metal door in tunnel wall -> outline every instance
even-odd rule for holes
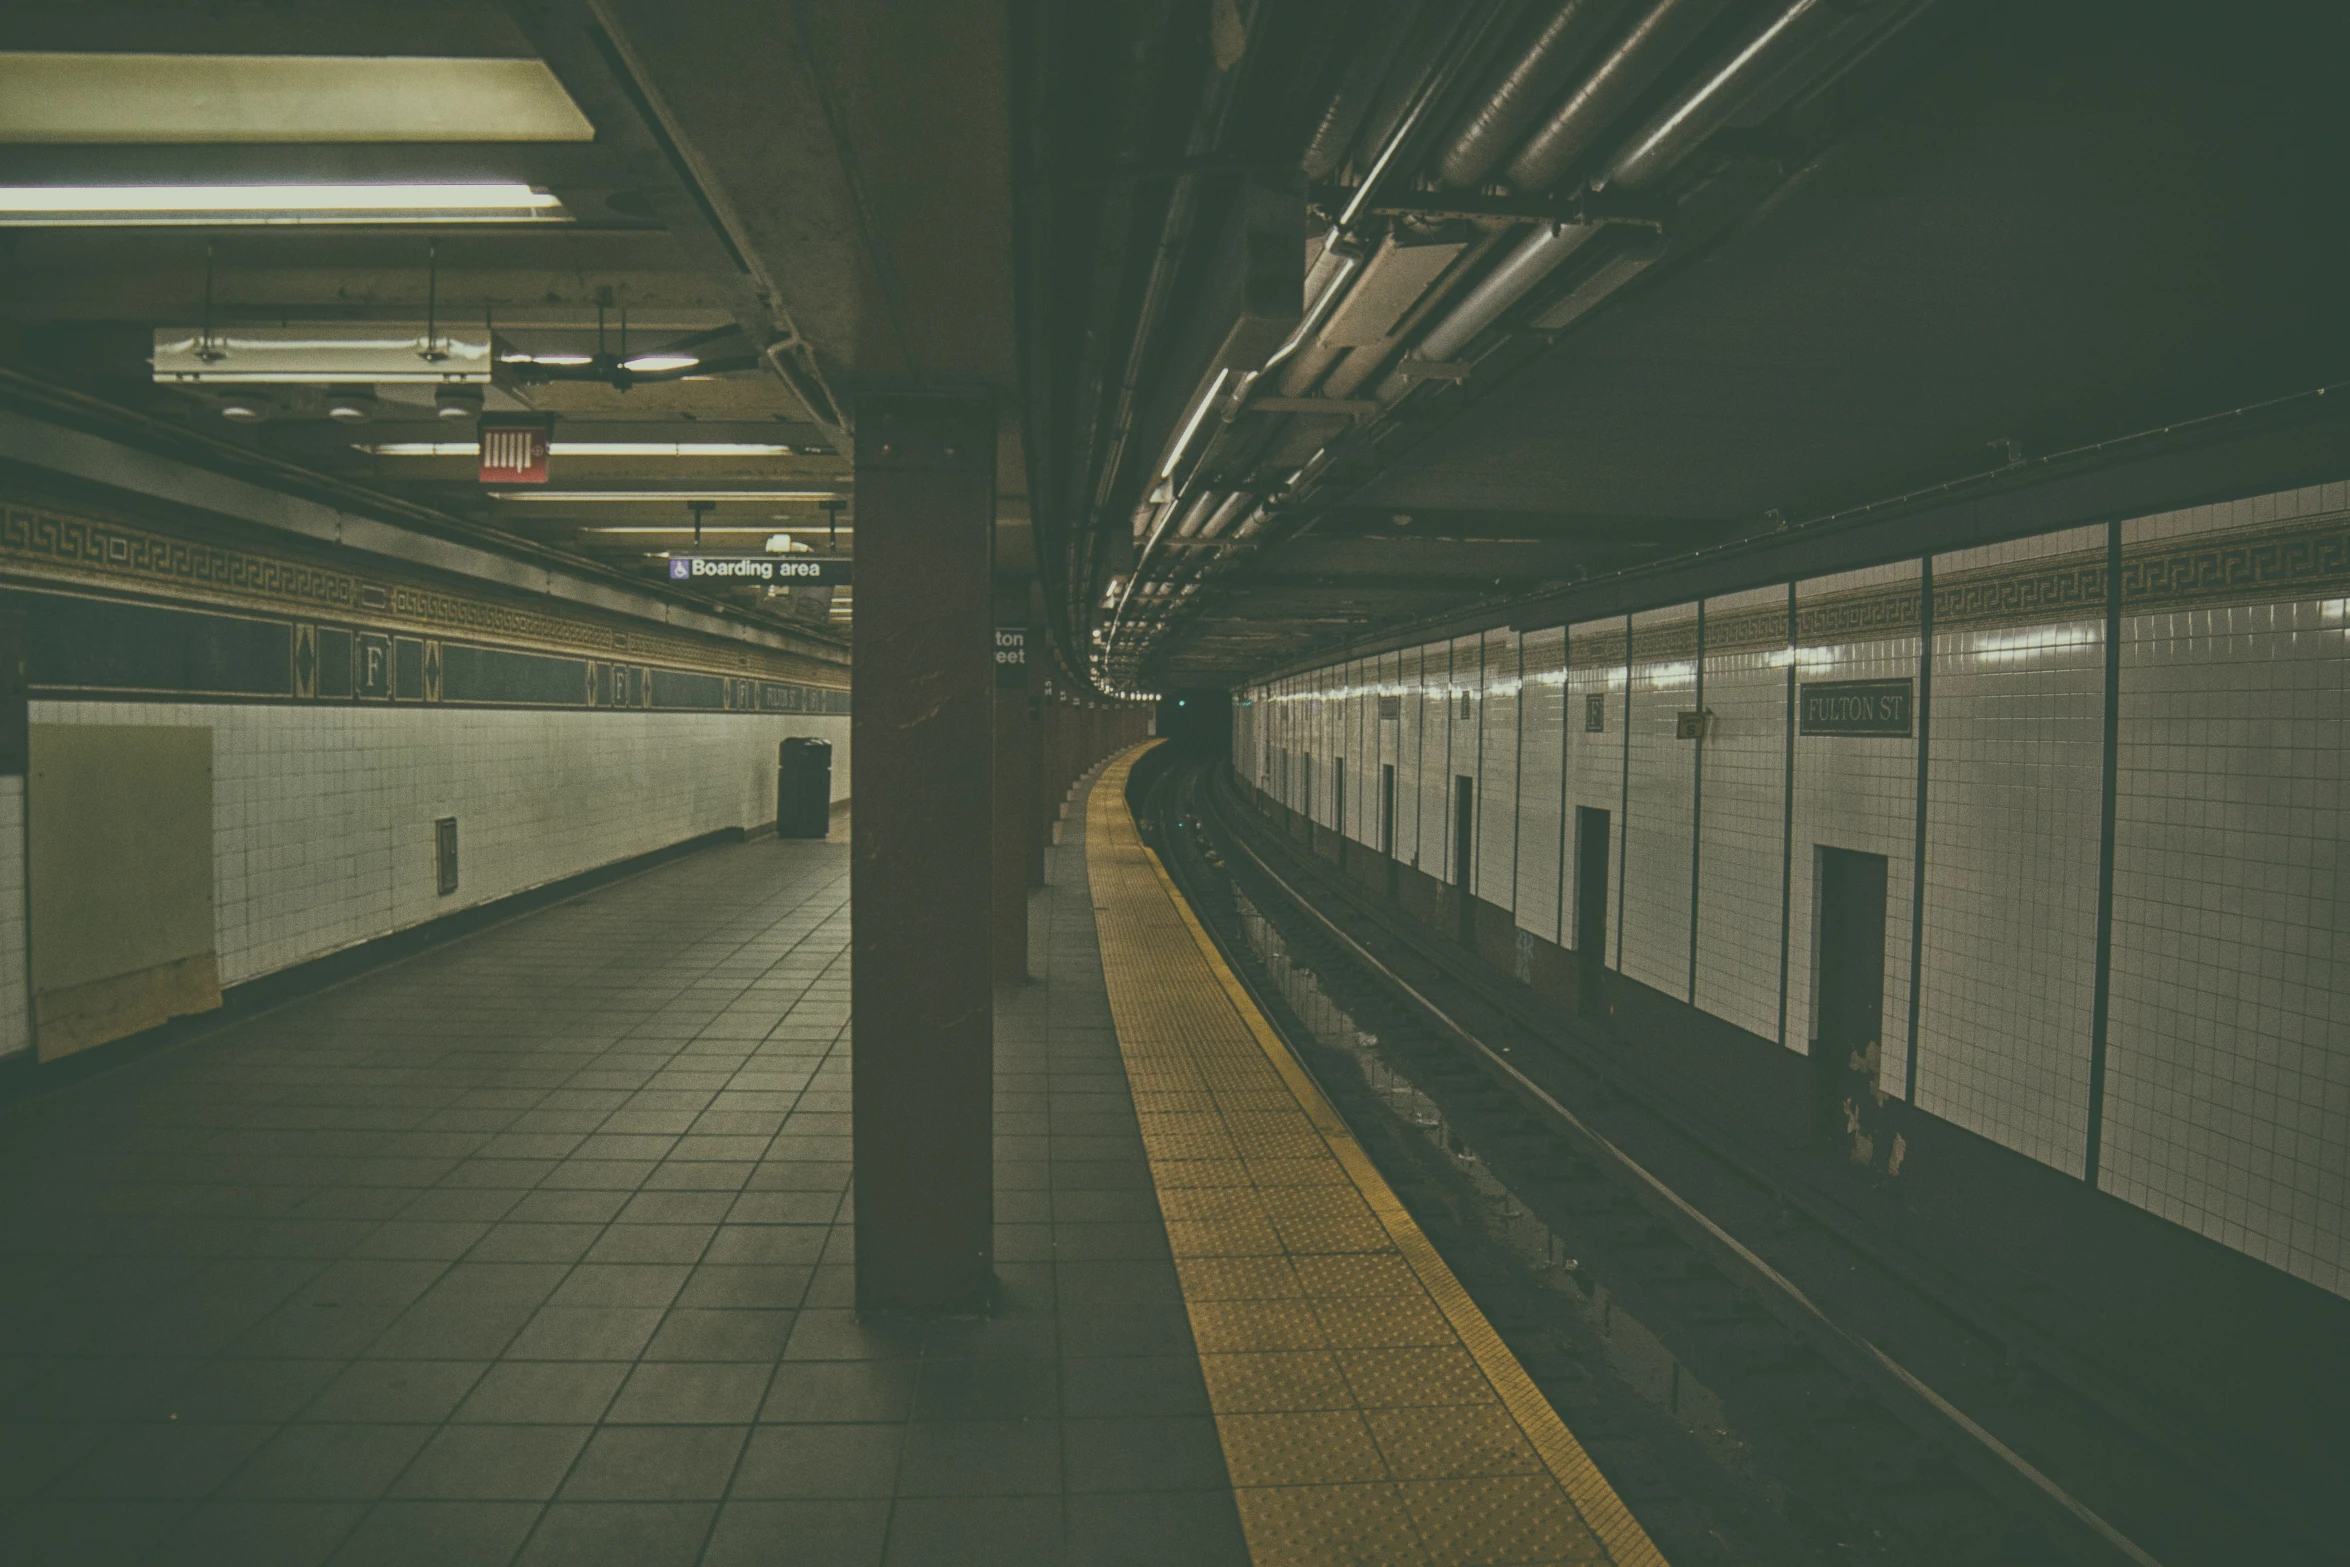
[[[1823,1145],[1856,1163],[1897,1171],[1900,1158],[1890,1131],[1886,1099],[1880,1088],[1885,964],[1887,862],[1885,856],[1817,846],[1815,850],[1815,1022],[1810,1043],[1813,1133]]]
[[[1578,1007],[1584,1017],[1598,1018],[1607,1014],[1604,996],[1610,847],[1612,830],[1611,813],[1602,808],[1576,807],[1575,912],[1574,940],[1578,972]]]

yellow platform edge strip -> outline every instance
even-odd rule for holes
[[[1160,741],[1149,741],[1117,757],[1099,776],[1088,800],[1086,851],[1090,869],[1096,857],[1132,847],[1148,864],[1231,1007],[1313,1125],[1553,1477],[1617,1567],[1668,1567],[1663,1555],[1450,1270],[1312,1078],[1284,1044],[1140,834],[1124,796],[1133,765]]]

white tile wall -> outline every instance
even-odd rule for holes
[[[1696,1005],[1766,1039],[1779,1039],[1782,876],[1786,789],[1785,740],[1788,654],[1783,648],[1717,653],[1709,641],[1705,673],[1705,705],[1716,717],[1704,745],[1698,909]],[[1709,622],[1759,610],[1776,610],[1783,625],[1786,591],[1775,588],[1708,601]]]
[[[2104,619],[2093,607],[2081,621],[1937,631],[1929,764],[1926,896],[1917,1102],[1920,1107],[2070,1173],[2083,1172],[2096,959],[2096,905],[2102,782]],[[2105,547],[2100,527],[1936,558],[1936,578]]]
[[[1890,1095],[1900,1096],[1905,1081],[1917,748],[1913,739],[1799,736],[1796,749],[1787,1045],[1805,1052],[1816,1021],[1812,1001],[1815,848],[1822,846],[1881,855],[1887,860],[1886,956],[1880,1085]],[[1915,678],[1920,638],[1913,632],[1827,646],[1799,645],[1796,656],[1799,682]],[[1799,604],[1832,594],[1917,579],[1917,565],[1913,562],[1803,582],[1798,588]]]
[[[2124,625],[2111,1004],[2100,1182],[2104,1189],[2335,1292],[2350,1295],[2350,934],[2350,599],[2132,615]],[[2092,610],[2073,622],[1938,630],[1929,765],[1917,1092],[1921,1108],[2056,1167],[2080,1173],[2087,1132],[2103,750],[2103,618]],[[1657,660],[1594,665],[1578,650],[1622,637],[1620,619],[1526,637],[1494,632],[1292,681],[1292,692],[1360,688],[1365,712],[1381,687],[1404,694],[1402,720],[1359,738],[1358,836],[1375,844],[1378,758],[1399,759],[1399,855],[1449,880],[1451,778],[1481,778],[1478,888],[1545,938],[1573,911],[1574,807],[1606,809],[1615,822],[1610,959],[1669,996],[1687,993],[1693,743],[1674,738],[1674,714],[1695,704],[1695,668]],[[1762,1038],[1779,1037],[1786,669],[1803,682],[1916,677],[1920,638],[1912,631],[1706,656],[1705,700],[1716,721],[1705,751],[1695,1002]],[[1801,1053],[1812,1032],[1813,854],[1820,845],[1882,855],[1887,871],[1883,1087],[1906,1091],[1917,762],[1916,741],[1813,736],[1795,742],[1784,1044]],[[2132,545],[2350,512],[2350,484],[2331,484],[2143,519],[2124,528]],[[1939,577],[2103,546],[2101,528],[1939,558]],[[1799,600],[1916,581],[1914,561],[1797,584]],[[1707,604],[1710,620],[1786,599],[1783,586]],[[1266,736],[1304,722],[1304,702],[1271,702]],[[1585,696],[1607,697],[1604,733],[1583,730]],[[1644,628],[1695,615],[1682,605],[1641,617]]]
[[[2350,819],[2344,745],[2350,744],[2350,604],[2338,599],[2134,615],[2124,621],[2112,982],[2101,1181],[2107,1190],[2337,1293],[2350,1291],[2350,937],[2350,860],[2341,847]],[[2243,516],[2245,524],[2279,520],[2273,506]],[[2313,509],[2327,499],[2321,490],[2294,497]]]
[[[1451,837],[1447,817],[1451,802],[1452,756],[1455,734],[1451,645],[1442,642],[1422,650],[1421,745],[1418,798],[1418,870],[1442,882],[1451,880]]]
[[[21,777],[0,777],[0,1059],[31,1048],[23,823],[25,780]]]
[[[466,907],[714,830],[773,820],[777,742],[794,734],[817,735],[834,743],[834,798],[846,798],[850,784],[847,717],[135,703],[35,702],[32,722],[210,726],[214,731],[215,900],[222,982],[239,982]],[[434,821],[450,815],[459,821],[461,886],[448,898],[435,891]]]
[[[1519,702],[1520,763],[1514,905],[1518,925],[1543,940],[1559,941],[1561,870],[1561,824],[1565,688],[1563,627],[1527,634],[1522,645],[1525,668]]]
[[[1519,726],[1520,693],[1518,636],[1514,633],[1500,630],[1484,637],[1483,656],[1484,669],[1476,808],[1477,858],[1474,885],[1478,898],[1501,908],[1515,909],[1518,824]]]
[[[1586,653],[1577,651],[1611,639],[1621,642],[1622,620],[1577,624],[1569,628],[1568,717],[1566,744],[1567,813],[1566,873],[1569,889],[1580,884],[1581,869],[1574,863],[1579,844],[1574,814],[1578,807],[1607,811],[1612,834],[1606,960],[1613,966],[1619,946],[1614,915],[1616,880],[1621,875],[1622,773],[1625,724],[1625,672],[1621,662],[1588,663]],[[1584,727],[1588,697],[1604,698],[1604,730],[1594,734]],[[1587,936],[1570,930],[1568,944],[1579,951]],[[1571,891],[1565,901],[1570,926],[1575,916],[1576,901]]]
[[[1678,1000],[1689,999],[1691,845],[1695,742],[1676,739],[1677,714],[1694,707],[1696,670],[1693,655],[1635,657],[1631,672],[1629,805],[1622,830],[1624,887],[1622,972]],[[1661,629],[1694,630],[1695,606],[1681,606],[1634,617],[1635,639]]]

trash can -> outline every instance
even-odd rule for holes
[[[776,830],[779,837],[822,839],[828,835],[831,781],[832,749],[830,742],[815,738],[795,737],[782,741],[779,747]]]

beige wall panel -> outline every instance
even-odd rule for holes
[[[30,962],[37,1044],[45,1060],[219,1004],[213,889],[212,730],[200,726],[32,726],[27,808]]]

